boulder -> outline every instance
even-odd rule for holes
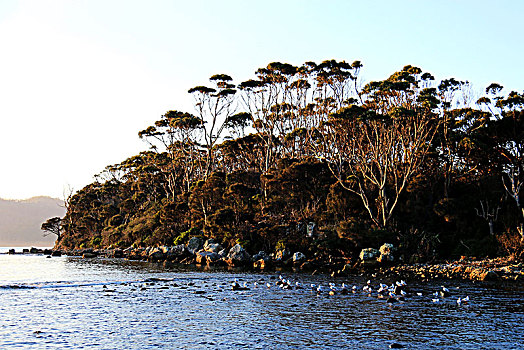
[[[293,263],[300,263],[304,261],[305,261],[306,257],[303,253],[299,252],[295,252],[293,255],[292,260],[293,258]]]
[[[252,260],[255,262],[256,261],[258,261],[262,259],[266,261],[267,261],[271,260],[270,256],[265,253],[265,251],[259,251],[258,253],[252,256]]]
[[[192,237],[189,241],[187,245],[187,249],[191,254],[195,255],[196,253],[197,252],[203,248],[204,243],[202,238],[200,237]]]
[[[173,261],[179,261],[183,259],[188,256],[189,252],[187,250],[186,246],[182,244],[181,244],[170,248],[166,254],[166,260]]]
[[[217,253],[223,249],[223,247],[218,243],[211,239],[208,239],[204,244],[204,249],[205,251]]]
[[[394,260],[394,256],[391,254],[385,255],[381,254],[377,259],[377,261],[382,263],[393,262]]]
[[[148,260],[153,261],[158,261],[163,260],[165,259],[165,255],[162,250],[163,249],[157,248],[153,248],[149,250],[148,255]]]
[[[245,251],[243,247],[240,246],[240,244],[236,244],[235,246],[231,248],[227,256],[226,262],[231,266],[241,266],[251,262],[251,257],[247,251]]]
[[[388,243],[384,243],[379,249],[380,254],[383,255],[387,255],[392,254],[395,248],[394,248],[393,244]]]
[[[385,263],[393,262],[394,258],[393,253],[395,249],[393,245],[394,244],[386,243],[379,248],[380,255],[377,259],[378,262]]]
[[[493,270],[489,270],[489,271],[481,273],[480,276],[480,280],[483,281],[494,281],[499,279],[500,278],[498,274],[494,271]]]
[[[63,253],[59,250],[56,250],[52,251],[50,255],[56,257],[60,257],[62,254]],[[95,256],[98,254],[94,253],[92,253],[96,255]]]
[[[97,254],[94,252],[87,251],[83,253],[82,256],[84,259],[88,259],[97,257]],[[55,255],[54,255],[56,251],[53,251],[52,256],[57,256]]]
[[[202,264],[212,265],[219,261],[221,258],[218,254],[218,253],[202,250],[196,253],[196,263],[204,265]]]
[[[362,249],[359,255],[360,260],[364,262],[372,260],[375,260],[380,253],[379,250],[378,250],[374,248],[364,248],[366,249]]]

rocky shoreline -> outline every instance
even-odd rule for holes
[[[110,248],[106,249],[79,249],[75,250],[43,249],[32,248],[22,250],[22,254],[43,254],[49,257],[62,255],[83,257],[87,259],[100,257],[176,264],[231,268],[243,268],[261,271],[286,269],[311,273],[329,274],[334,277],[340,277],[354,275],[364,275],[372,277],[390,278],[427,281],[436,279],[459,280],[524,282],[524,263],[514,261],[510,258],[479,259],[463,257],[459,260],[450,262],[406,264],[400,263],[393,258],[394,247],[390,244],[385,244],[378,249],[369,248],[363,249],[357,261],[350,262],[337,260],[331,257],[326,260],[317,257],[309,258],[301,252],[291,252],[286,249],[278,251],[274,254],[267,254],[263,250],[251,256],[239,243],[229,249],[225,249],[218,243],[211,239],[205,241],[199,237],[194,237],[185,245],[150,247],[132,247],[125,249]],[[7,254],[19,254],[12,248]]]
[[[449,262],[426,264],[402,264],[378,269],[374,273],[375,276],[396,276],[400,278],[406,279],[426,281],[438,279],[466,280],[479,281],[503,281],[524,283],[524,263],[514,261],[510,258],[500,258],[475,260],[462,257],[460,260]]]

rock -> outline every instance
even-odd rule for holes
[[[303,253],[299,252],[295,252],[293,255],[293,263],[300,263],[306,260],[306,256]]]
[[[258,260],[262,259],[266,261],[271,260],[270,256],[266,253],[263,251],[259,251],[257,254],[253,255],[252,260],[255,261],[260,261]]]
[[[240,244],[236,244],[235,246],[231,248],[227,256],[226,262],[231,266],[241,266],[251,262],[251,256],[245,251],[243,247],[240,246]]]
[[[165,255],[162,250],[163,249],[157,248],[152,248],[154,249],[150,249],[148,255],[148,260],[153,261],[153,262],[160,261],[165,259]]]
[[[196,263],[204,265],[204,264],[211,265],[215,263],[219,260],[220,260],[220,256],[216,253],[203,250],[202,250],[196,253]]]
[[[203,248],[203,243],[204,245],[203,239],[200,237],[192,237],[189,241],[187,245],[187,249],[190,253],[194,255],[197,252]]]
[[[120,249],[114,249],[111,253],[111,257],[116,258],[123,258],[124,256],[124,254],[122,250]]]
[[[376,259],[380,252],[377,249],[373,248],[364,248],[366,249],[362,249],[359,255],[360,260],[361,260],[364,262]]]
[[[394,244],[386,243],[379,248],[380,255],[377,259],[378,262],[384,263],[393,262],[394,258],[393,253],[395,249],[393,245]]]
[[[204,250],[210,252],[217,253],[222,250],[223,250],[223,247],[218,243],[212,242],[208,242],[212,240],[209,240],[205,242],[204,246]]]
[[[384,243],[379,249],[380,254],[383,255],[387,255],[392,254],[395,248],[394,248],[393,244],[388,243]]]
[[[59,250],[56,250],[52,251],[50,255],[56,257],[60,257],[62,254],[63,253]],[[96,257],[96,253],[94,253],[95,255]]]
[[[495,271],[491,270],[488,271],[480,274],[480,280],[483,281],[491,281],[498,280],[500,277]]]
[[[228,250],[227,249],[223,249],[218,252],[218,253],[221,258],[223,258],[227,257],[228,253]]]
[[[386,255],[382,254],[376,260],[381,263],[393,262],[394,260],[394,256],[391,254]]]
[[[182,244],[181,244],[170,248],[168,252],[166,254],[166,260],[171,261],[179,261],[183,259],[188,256],[189,252],[187,250],[186,246]]]
[[[29,249],[23,249],[22,252],[24,254],[29,254]]]
[[[87,251],[83,253],[82,256],[84,259],[88,259],[97,257],[97,254],[94,252]],[[52,252],[54,253],[50,255],[54,256],[56,255],[52,255],[56,252],[54,251]]]
[[[11,255],[16,254],[16,253],[15,249],[9,249],[8,254]]]

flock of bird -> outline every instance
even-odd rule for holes
[[[274,284],[269,282],[265,283],[266,288],[270,289],[276,287],[286,290],[297,289],[309,289],[318,295],[326,295],[333,296],[338,294],[345,295],[351,293],[363,293],[371,296],[375,295],[381,299],[386,299],[386,303],[395,303],[406,300],[411,294],[406,282],[402,280],[390,285],[379,283],[378,286],[373,286],[370,280],[362,287],[355,285],[349,286],[344,283],[338,286],[334,283],[329,283],[327,286],[312,284],[308,286],[302,285],[299,281],[294,282],[280,275]],[[439,303],[443,299],[451,296],[450,290],[444,286],[441,286],[441,289],[431,294],[433,303]],[[243,291],[251,289],[247,282],[240,283],[236,278],[231,285],[231,289],[235,291]],[[465,297],[459,297],[456,300],[457,305],[468,304],[470,300],[469,295]],[[255,281],[253,285],[254,288],[265,286]],[[420,297],[424,294],[418,291],[416,295]]]

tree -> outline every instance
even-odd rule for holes
[[[54,217],[49,219],[41,225],[41,230],[43,230],[44,231],[43,236],[45,237],[51,234],[53,234],[57,236],[57,242],[61,241],[62,235],[62,219],[59,217]]]
[[[199,121],[201,130],[203,131],[203,135],[205,150],[203,173],[203,178],[206,179],[216,167],[215,160],[215,146],[221,137],[223,131],[234,112],[234,108],[233,104],[236,91],[233,84],[229,84],[232,79],[229,75],[223,74],[215,74],[209,80],[214,83],[215,87],[211,88],[204,86],[197,86],[188,90],[188,93],[192,94],[195,100],[196,117]]]
[[[145,140],[150,145],[152,150],[158,153],[155,164],[159,166],[166,179],[167,187],[167,193],[172,201],[175,197],[178,190],[189,191],[192,182],[198,174],[195,173],[199,166],[200,156],[197,148],[199,137],[202,131],[202,123],[200,119],[189,113],[171,110],[163,114],[160,120],[156,121],[154,126],[150,126],[146,129],[139,132],[139,137]],[[183,175],[179,176],[179,171],[183,171]],[[165,157],[164,161],[160,160]]]
[[[397,72],[385,81],[368,83],[363,92],[363,104],[352,104],[332,114],[320,131],[320,138],[317,143],[318,157],[326,158],[333,173],[343,188],[358,195],[375,225],[381,228],[386,228],[402,193],[414,175],[419,171],[438,126],[438,116],[433,111],[435,104],[435,91],[427,88],[418,93],[417,89],[421,71],[417,67],[406,66],[401,72]]]

